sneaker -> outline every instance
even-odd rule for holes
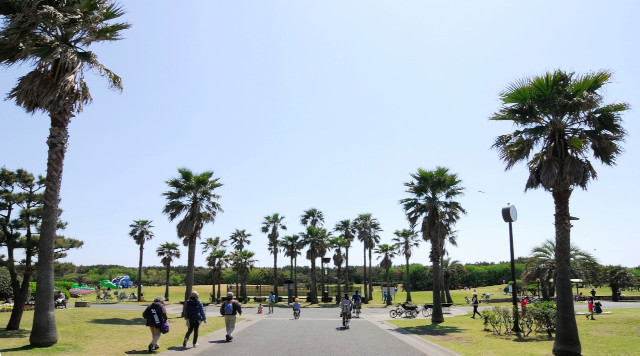
[[[196,347],[200,345],[198,343],[194,343],[193,346],[193,348],[198,348]]]
[[[155,345],[153,349],[156,350],[160,349],[159,348],[159,345]]]
[[[153,344],[150,343],[148,346],[148,352],[151,353],[152,353],[153,349]]]
[[[184,338],[182,346],[185,348],[186,348],[187,342],[188,341],[187,338]]]
[[[229,336],[229,341],[233,340],[233,336]]]
[[[230,340],[230,339],[229,335],[226,335],[225,338],[228,343]]]

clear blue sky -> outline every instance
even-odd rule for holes
[[[339,220],[355,218],[359,213],[371,213],[382,223],[382,242],[390,242],[396,229],[409,228],[398,200],[407,196],[403,185],[418,168],[448,167],[460,176],[467,191],[461,202],[468,212],[457,224],[459,247],[450,249],[450,257],[464,262],[509,260],[508,225],[501,220],[500,209],[509,202],[517,207],[520,219],[514,224],[516,256],[528,255],[532,247],[554,236],[552,196],[547,191],[524,191],[528,168],[522,164],[507,172],[491,145],[495,137],[513,130],[510,124],[487,120],[499,108],[498,93],[514,80],[559,68],[580,73],[607,68],[614,72],[613,82],[605,88],[605,102],[628,102],[633,109],[623,116],[628,137],[616,167],[596,166],[599,177],[585,191],[576,190],[571,199],[571,215],[579,217],[572,230],[572,243],[594,254],[602,264],[640,265],[637,213],[640,150],[638,114],[640,103],[639,3],[635,1],[482,1],[321,1],[189,1],[177,2],[142,0],[125,2],[126,20],[132,24],[123,41],[93,47],[100,61],[123,78],[124,93],[111,92],[103,79],[91,73],[88,78],[94,102],[72,120],[62,188],[62,219],[70,223],[64,234],[85,241],[83,249],[70,252],[67,260],[79,264],[117,264],[138,266],[138,248],[128,234],[133,219],[152,219],[156,238],[145,244],[144,265],[161,265],[154,251],[164,241],[177,242],[175,227],[162,213],[167,179],[177,176],[177,167],[214,171],[224,185],[219,191],[224,212],[203,230],[202,237],[227,237],[236,227],[254,234],[249,249],[255,251],[261,267],[274,263],[259,227],[264,216],[277,212],[285,216],[289,234],[303,231],[298,219],[305,209],[322,209],[329,229]],[[28,116],[10,100],[0,102],[0,164],[9,169],[24,168],[34,173],[45,174],[49,120],[43,115]],[[7,93],[29,66],[0,70],[0,93]],[[411,261],[428,264],[428,246],[424,242]],[[355,242],[350,263],[362,265],[362,244]],[[198,251],[195,264],[203,267],[206,258]],[[186,247],[177,263],[186,264]],[[289,260],[280,254],[281,266]]]

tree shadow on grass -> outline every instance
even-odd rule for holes
[[[104,319],[94,319],[90,321],[91,323],[107,325],[127,325],[125,326],[134,325],[144,325],[144,319],[138,318],[129,319],[121,318],[106,318]]]
[[[21,330],[12,330],[8,331],[3,329],[4,330],[0,330],[0,339],[9,338],[23,338],[31,334],[31,330],[19,329]]]
[[[1,349],[0,350],[0,354],[5,353],[16,352],[25,351],[29,351],[37,349],[37,348],[30,345],[23,345],[25,346],[11,348]]]
[[[457,327],[443,325],[441,324],[433,323],[424,325],[416,326],[403,327],[398,329],[393,330],[400,333],[404,333],[408,332],[414,334],[428,336],[442,336],[452,334],[461,333],[465,330]]]

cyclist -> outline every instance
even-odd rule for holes
[[[352,302],[349,298],[348,294],[346,292],[344,296],[340,303],[341,309],[341,316],[340,314],[341,318],[345,312],[346,313],[348,318],[351,319]]]
[[[293,305],[293,310],[294,314],[298,313],[297,314],[299,317],[301,312],[301,307],[299,302],[299,298],[295,298]]]
[[[353,307],[356,309],[360,309],[361,307],[361,295],[359,294],[359,290],[358,292],[357,289],[352,298],[353,303]]]

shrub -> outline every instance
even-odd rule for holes
[[[527,307],[527,314],[531,315],[536,332],[546,332],[551,337],[553,332],[555,332],[555,328],[557,316],[557,309],[556,304],[550,301],[544,302],[535,302]]]
[[[13,298],[13,292],[11,286],[9,273],[4,270],[0,270],[0,300],[2,300],[6,301]]]
[[[541,332],[545,332],[551,337],[555,330],[556,318],[556,305],[552,302],[535,302],[527,306],[525,314],[519,317],[519,325],[523,335],[526,337],[533,331],[537,333]],[[490,330],[487,325],[491,325],[493,332],[499,335],[508,334],[512,333],[513,325],[514,327],[513,311],[511,307],[503,307],[497,306],[489,310],[485,310],[481,313],[484,318],[484,330]]]

